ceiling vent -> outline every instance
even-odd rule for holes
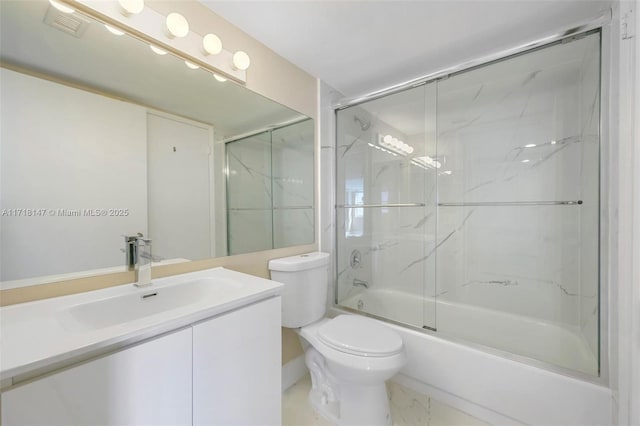
[[[69,14],[63,13],[51,6],[49,6],[43,22],[50,26],[73,36],[79,38],[83,35],[89,25],[88,21],[74,14]]]

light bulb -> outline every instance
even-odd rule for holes
[[[411,154],[414,152],[414,148],[411,146],[409,146],[407,150],[408,153]]]
[[[216,80],[220,82],[226,82],[227,80],[226,78],[215,73],[213,75]]]
[[[384,142],[388,144],[390,144],[391,143],[393,138],[392,137],[391,135],[385,135],[383,139]]]
[[[523,147],[527,148],[532,148],[538,146],[535,144],[528,144]]]
[[[185,60],[184,62],[187,67],[194,70],[200,68],[199,66],[189,61]]]
[[[168,15],[165,22],[165,31],[167,35],[171,38],[177,37],[180,38],[185,37],[189,32],[189,26],[188,22],[185,17],[178,13],[173,12]]]
[[[59,2],[55,0],[49,0],[49,3],[56,9],[61,12],[68,14],[74,13],[75,11],[74,9]]]
[[[248,54],[243,51],[238,51],[233,54],[233,65],[236,69],[241,70],[245,70],[249,68],[250,64],[250,58]]]
[[[203,51],[204,55],[210,55],[208,54],[214,55],[219,54],[222,50],[222,42],[218,36],[214,34],[208,34],[203,37],[202,43]]]
[[[144,8],[144,0],[118,0],[123,15],[128,16],[134,14],[139,14]]]
[[[121,36],[125,34],[124,32],[107,24],[104,24],[105,28],[111,33],[118,36]]]
[[[166,51],[156,46],[152,45],[150,45],[150,49],[155,53],[159,55],[166,55],[167,53]]]
[[[523,163],[527,163],[531,161],[529,159],[525,159],[520,161]]]

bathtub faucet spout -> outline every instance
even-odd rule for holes
[[[370,288],[369,287],[368,282],[362,280],[356,279],[354,279],[353,282],[353,286],[359,287],[363,287],[366,289]]]

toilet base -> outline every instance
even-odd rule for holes
[[[392,426],[392,421],[386,385],[366,386],[342,382],[340,390],[340,417],[338,423],[339,426]]]
[[[340,402],[328,400],[324,394],[316,389],[310,390],[309,401],[314,410],[327,420],[340,426],[392,426],[392,421],[386,387],[385,385],[379,386],[346,386],[342,385],[340,391]]]
[[[340,426],[391,426],[392,422],[387,392],[385,382],[376,385],[362,384],[346,381],[337,381],[327,368],[325,358],[312,347],[307,347],[305,355],[305,360],[311,374],[312,386],[309,396],[309,401],[315,411],[327,420]]]

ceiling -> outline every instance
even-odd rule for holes
[[[348,97],[357,96],[419,77],[425,74],[543,37],[581,22],[600,16],[610,8],[611,2],[595,0],[507,0],[495,1],[473,0],[391,1],[265,0],[257,1],[199,0],[212,10],[296,65],[322,80]]]

